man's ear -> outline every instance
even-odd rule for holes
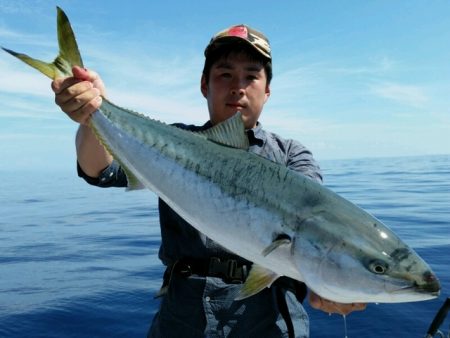
[[[270,89],[270,85],[268,85],[270,84],[266,85],[265,94],[265,98],[264,102],[266,102],[270,96],[271,91]]]
[[[207,98],[208,88],[208,87],[205,75],[203,74],[202,73],[201,82],[201,91],[204,97]]]

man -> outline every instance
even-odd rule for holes
[[[164,278],[161,308],[154,318],[148,337],[307,337],[309,333],[308,317],[300,303],[307,293],[304,284],[285,278],[280,278],[274,285],[247,299],[234,302],[234,296],[247,276],[251,263],[225,249],[196,230],[160,200],[159,206],[162,240],[159,257],[167,267]],[[250,151],[286,166],[321,183],[322,178],[319,169],[310,152],[298,142],[284,139],[263,129],[258,120],[264,106],[270,95],[270,83],[272,76],[272,60],[269,42],[263,34],[245,25],[237,25],[220,32],[213,37],[205,50],[205,63],[201,80],[201,91],[207,102],[210,120],[203,126],[176,125],[181,128],[196,131],[206,129],[233,116],[237,111],[241,112],[250,144]],[[99,143],[89,126],[89,117],[101,105],[101,96],[105,95],[104,86],[99,76],[94,72],[75,67],[73,71],[73,77],[55,80],[51,85],[56,95],[56,102],[69,117],[80,124],[76,139],[78,172],[88,183],[103,187],[126,186],[127,180],[122,170],[112,157]],[[365,308],[364,304],[339,304],[325,300],[310,291],[309,300],[312,306],[327,312],[346,313]]]

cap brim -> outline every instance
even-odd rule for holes
[[[217,38],[209,44],[206,48],[204,54],[206,58],[214,49],[215,49],[224,44],[240,43],[244,43],[249,46],[251,47],[262,56],[269,60],[271,59],[271,55],[251,42],[244,38],[236,36],[225,36]]]

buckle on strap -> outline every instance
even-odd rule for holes
[[[209,261],[208,271],[208,275],[212,277],[218,277],[222,278],[225,282],[230,283],[240,283],[244,282],[246,278],[248,273],[246,265],[239,266],[236,260],[232,259],[227,259],[222,261],[219,257],[211,257]]]
[[[245,264],[241,265],[236,259],[221,259],[217,257],[212,257],[207,259],[200,259],[186,258],[178,260],[172,265],[166,269],[165,279],[169,279],[171,274],[175,272],[175,273],[186,278],[192,275],[196,275],[206,277],[217,277],[222,279],[225,283],[232,284],[243,283],[247,277],[250,266],[249,264]]]

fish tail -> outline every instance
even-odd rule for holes
[[[78,66],[83,67],[83,64],[76,40],[70,23],[65,13],[61,8],[57,7],[57,32],[59,48],[59,54],[51,64],[37,59],[32,58],[25,54],[18,53],[2,47],[2,49],[39,71],[51,79],[55,79],[60,77],[71,76],[72,74],[72,66]]]

